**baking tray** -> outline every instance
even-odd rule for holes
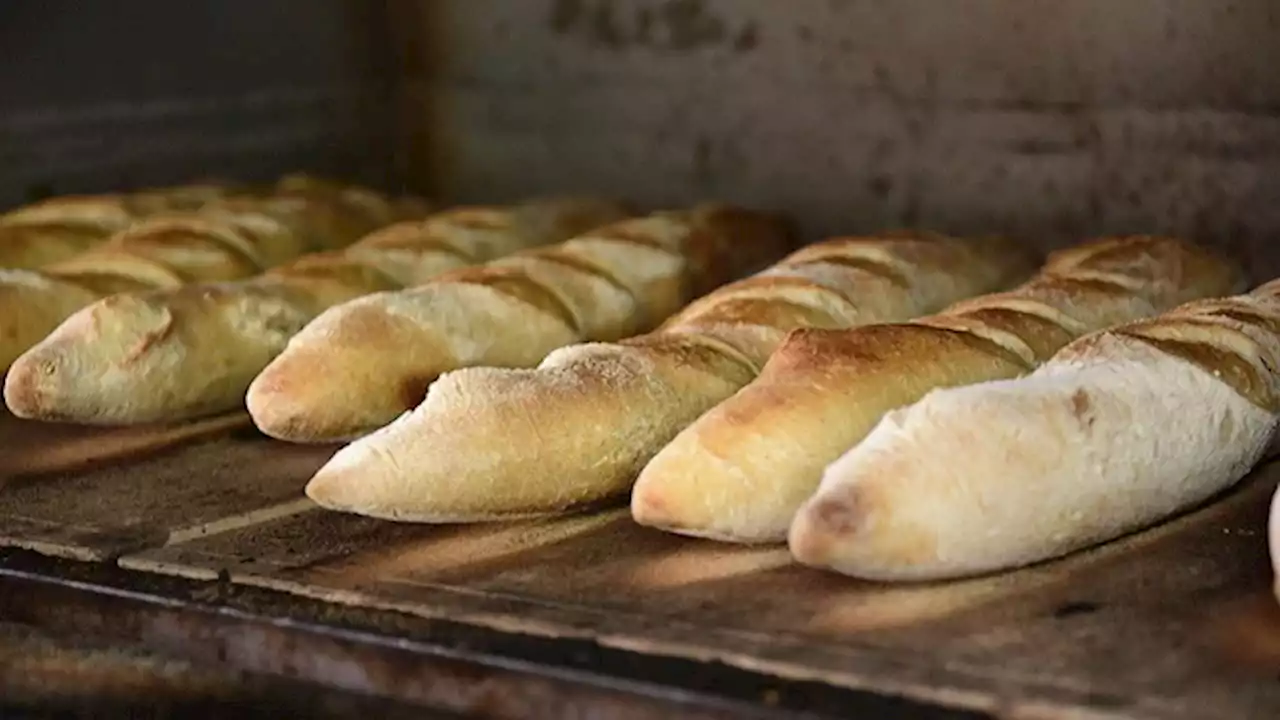
[[[468,710],[464,687],[512,687],[500,697],[528,699],[537,710],[625,709],[636,716],[839,715],[861,710],[875,716],[1046,718],[1274,717],[1280,710],[1280,608],[1273,599],[1265,539],[1267,504],[1280,476],[1280,463],[1263,466],[1231,492],[1163,526],[1096,549],[1012,573],[946,584],[882,585],[821,573],[791,564],[784,549],[735,547],[667,535],[633,525],[623,507],[550,520],[459,526],[397,524],[322,511],[304,498],[301,488],[335,448],[290,446],[261,437],[237,415],[174,434],[174,428],[133,430],[129,452],[117,451],[121,431],[54,428],[5,419],[6,436],[24,439],[3,449],[11,470],[0,484],[0,547],[8,548],[0,572],[7,587],[2,612],[34,624],[111,634],[118,622],[177,652],[213,652],[213,660],[457,710]],[[440,658],[472,668],[440,686],[384,679],[427,676]],[[80,444],[66,470],[47,460],[35,471],[21,469],[73,442]],[[506,703],[497,715],[519,718],[522,705]]]

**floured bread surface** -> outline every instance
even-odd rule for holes
[[[701,397],[714,392],[723,398],[750,378],[749,370],[727,359],[706,358],[700,363],[656,363],[642,348],[588,343],[555,351],[536,369],[469,368],[445,374],[431,386],[424,403],[392,424],[344,448],[308,483],[307,494],[324,507],[390,519],[426,522],[470,521],[549,514],[614,496],[626,489],[645,459],[643,449],[669,440],[670,428],[693,419],[702,408]],[[664,351],[689,357],[714,352],[699,346],[670,346]],[[584,477],[579,464],[588,457],[596,472]],[[619,400],[635,411],[620,417],[614,407]],[[556,417],[561,425],[547,427],[547,416]],[[430,458],[430,462],[409,462],[401,458]]]
[[[828,467],[816,494],[802,507],[789,531],[794,556],[803,563],[869,579],[912,580],[946,578],[1009,568],[1064,554],[1151,524],[1207,498],[1242,478],[1263,454],[1276,425],[1276,416],[1252,403],[1209,372],[1134,338],[1106,333],[1094,340],[1095,354],[1089,359],[1050,364],[1027,378],[935,391],[914,405],[889,413],[863,441]]]

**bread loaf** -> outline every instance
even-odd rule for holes
[[[392,225],[369,236],[345,250],[310,254],[259,276],[237,282],[197,283],[150,291],[118,294],[92,304],[75,314],[13,364],[5,384],[5,398],[11,410],[20,417],[94,424],[123,424],[183,420],[242,408],[247,384],[283,348],[290,337],[324,309],[362,295],[422,282],[431,276],[532,245],[551,242],[623,213],[617,204],[595,200],[549,199],[509,209],[459,208],[416,221]]]
[[[816,489],[824,467],[867,434],[886,412],[917,400],[930,389],[1019,376],[1031,371],[1070,341],[1087,332],[1150,316],[1195,298],[1227,294],[1241,289],[1239,275],[1229,263],[1183,241],[1151,237],[1124,237],[1086,243],[1051,256],[1038,276],[1012,291],[960,301],[937,315],[901,324],[868,326],[850,330],[801,330],[790,336],[769,360],[759,378],[697,420],[657,454],[640,475],[632,497],[633,517],[640,523],[678,533],[736,542],[784,542],[795,510]]]
[[[0,369],[5,368],[77,310],[99,299],[119,292],[176,287],[185,283],[225,281],[249,277],[306,251],[348,244],[357,238],[350,234],[393,221],[405,211],[386,201],[377,206],[363,190],[347,189],[360,198],[356,201],[338,192],[306,194],[296,189],[280,195],[217,197],[195,211],[156,212],[76,255],[33,270],[0,270]],[[35,223],[48,212],[36,215],[28,208],[19,223]],[[180,196],[192,203],[193,188]],[[156,211],[161,205],[153,198],[147,206]],[[118,219],[138,216],[127,212]]]
[[[411,196],[389,197],[363,186],[340,183],[306,174],[292,174],[284,177],[260,194],[273,199],[281,206],[292,200],[295,218],[304,224],[309,234],[308,251],[334,250],[342,248],[378,229],[399,221],[423,219],[433,210],[430,204],[419,198]]]
[[[1052,558],[1157,523],[1229,487],[1270,451],[1280,412],[1280,281],[1245,295],[1189,303],[1158,317],[1092,334],[1073,342],[1029,376],[931,392],[916,404],[888,413],[861,443],[827,467],[817,493],[798,511],[790,532],[791,550],[802,563],[860,577],[884,580],[934,580],[998,571]]]
[[[556,513],[624,494],[643,464],[684,426],[750,381],[776,345],[795,327],[841,327],[911,317],[938,309],[958,298],[1010,285],[1027,276],[1035,261],[1006,240],[965,241],[925,235],[887,238],[841,238],[806,247],[753,277],[726,286],[690,304],[655,332],[619,341],[578,344],[554,351],[535,369],[471,368],[448,373],[431,387],[424,402],[415,411],[339,452],[308,484],[307,494],[325,507],[386,518],[427,522],[470,521]]]
[[[72,257],[98,244],[148,215],[181,210],[192,210],[230,195],[232,188],[224,185],[202,184],[150,190],[132,194],[71,196],[56,197],[14,209],[0,215],[0,268],[36,268]]]
[[[792,241],[778,222],[759,214],[710,204],[687,212],[662,212],[608,226],[556,246],[514,255],[475,269],[449,275],[412,291],[371,296],[330,310],[301,332],[251,386],[246,402],[257,425],[269,435],[297,442],[333,441],[357,436],[382,426],[421,401],[429,384],[443,372],[473,365],[532,367],[556,348],[585,340],[610,341],[651,329],[678,310],[685,302],[736,275],[755,270],[789,250]]]

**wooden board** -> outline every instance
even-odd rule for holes
[[[1272,599],[1263,530],[1267,504],[1280,474],[1280,465],[1270,465],[1229,496],[1171,524],[1089,552],[1015,573],[958,583],[893,586],[854,581],[794,566],[782,550],[735,548],[656,533],[633,525],[622,510],[549,521],[454,527],[399,525],[323,512],[305,513],[125,556],[118,562],[126,568],[198,577],[224,574],[232,581],[337,602],[465,622],[505,631],[561,638],[588,638],[607,646],[652,654],[718,662],[791,679],[813,680],[1019,717],[1206,717],[1270,717],[1280,710],[1280,609]]]
[[[300,489],[333,448],[289,446],[249,432],[225,432],[139,456],[122,457],[92,470],[21,479],[0,488],[0,543],[78,559],[112,560],[125,569],[256,586],[359,607],[443,619],[515,634],[581,639],[652,656],[721,662],[751,672],[884,693],[1019,718],[1109,717],[1198,718],[1210,707],[1214,716],[1269,717],[1280,711],[1280,608],[1271,597],[1264,529],[1268,500],[1280,476],[1280,462],[1260,469],[1236,491],[1172,523],[1107,546],[1015,573],[957,583],[891,586],[860,582],[795,566],[782,549],[738,548],[657,533],[631,524],[623,508],[553,520],[467,526],[409,526],[322,511],[305,500]]]
[[[0,486],[17,479],[75,470],[159,451],[191,440],[218,435],[239,428],[250,427],[251,421],[246,413],[234,413],[196,422],[109,429],[67,424],[56,424],[22,420],[14,416],[0,403]]]
[[[0,546],[22,547],[57,556],[86,560],[110,559],[125,551],[163,545],[315,508],[300,493],[307,477],[332,454],[333,448],[298,447],[270,441],[246,425],[246,416],[234,416],[174,428],[103,430],[55,426],[23,427],[4,448],[29,459],[27,466],[41,465],[46,472],[13,476],[0,485]]]

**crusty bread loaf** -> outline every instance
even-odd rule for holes
[[[72,421],[87,424],[125,424],[188,419],[241,408],[248,383],[284,347],[289,338],[324,309],[362,295],[423,282],[431,276],[530,246],[555,241],[624,213],[615,202],[565,198],[541,200],[510,208],[457,208],[420,220],[395,224],[374,233],[345,250],[309,254],[259,276],[237,282],[198,283],[147,292],[129,292],[108,297],[79,311],[13,364],[5,384],[5,398],[14,414],[25,418]]]
[[[184,210],[192,210],[230,195],[233,189],[227,185],[201,184],[149,190],[131,194],[64,196],[56,197],[17,208],[0,215],[0,268],[29,269],[68,259],[102,242],[148,215]]]
[[[308,251],[339,250],[378,229],[399,221],[423,219],[433,211],[430,203],[414,196],[389,196],[362,186],[337,182],[307,174],[285,175],[273,186],[259,192],[257,196],[275,199],[277,208],[292,200],[295,221],[303,224],[309,239]]]
[[[353,437],[381,427],[420,402],[429,384],[444,371],[478,365],[533,367],[555,348],[586,340],[609,341],[652,329],[697,294],[776,259],[794,245],[781,224],[758,213],[709,204],[686,212],[661,212],[611,225],[553,247],[513,255],[474,269],[449,275],[410,292],[375,295],[329,310],[299,334],[251,386],[246,402],[257,425],[269,435],[297,442],[333,441]]]
[[[793,555],[803,563],[860,577],[884,580],[942,579],[1003,570],[1059,556],[1153,524],[1201,502],[1238,481],[1270,450],[1280,415],[1280,281],[1245,295],[1189,303],[1158,317],[1092,334],[1073,342],[1029,376],[931,392],[915,404],[889,413],[861,443],[827,467],[818,490],[796,515],[789,535]]]
[[[867,434],[887,411],[915,401],[932,389],[1024,375],[1081,334],[1156,314],[1191,299],[1228,294],[1243,288],[1232,264],[1180,240],[1140,236],[1091,241],[1051,256],[1039,275],[1015,290],[962,301],[933,316],[901,324],[868,326],[850,330],[802,330],[784,342],[755,381],[693,423],[652,459],[638,479],[631,502],[636,521],[673,532],[737,542],[784,542],[795,510],[817,487],[824,467]]]
[[[757,275],[729,285],[694,302],[653,333],[610,343],[586,343],[555,350],[535,369],[472,368],[449,373],[434,384],[420,406],[391,425],[340,451],[310,482],[306,492],[322,506],[386,518],[428,522],[481,520],[555,513],[624,494],[642,465],[686,424],[752,380],[773,348],[795,327],[840,327],[906,318],[934,311],[961,297],[1008,286],[1026,277],[1035,263],[1028,253],[1006,240],[967,241],[924,235],[886,238],[841,238],[806,247]]]
[[[386,224],[412,210],[387,199],[375,204],[370,192],[356,188],[306,192],[296,189],[272,195],[218,195],[189,186],[174,190],[175,207],[189,207],[203,196],[206,203],[193,211],[162,210],[165,191],[148,191],[144,202],[150,214],[129,208],[139,197],[127,196],[122,200],[124,211],[118,214],[102,209],[77,208],[85,216],[92,216],[104,228],[121,224],[125,227],[74,256],[43,265],[39,270],[0,270],[0,370],[6,367],[74,312],[99,299],[118,292],[177,287],[183,283],[224,281],[249,277],[304,252],[352,243],[365,228]],[[54,203],[18,210],[14,228],[48,228]]]
[[[72,222],[17,223],[5,224],[0,217],[0,268],[13,269],[35,268],[73,256],[103,242],[114,232],[128,225],[129,221],[126,215],[117,228],[101,225],[91,225]],[[94,198],[94,202],[101,202],[107,207],[112,206],[108,198]]]

